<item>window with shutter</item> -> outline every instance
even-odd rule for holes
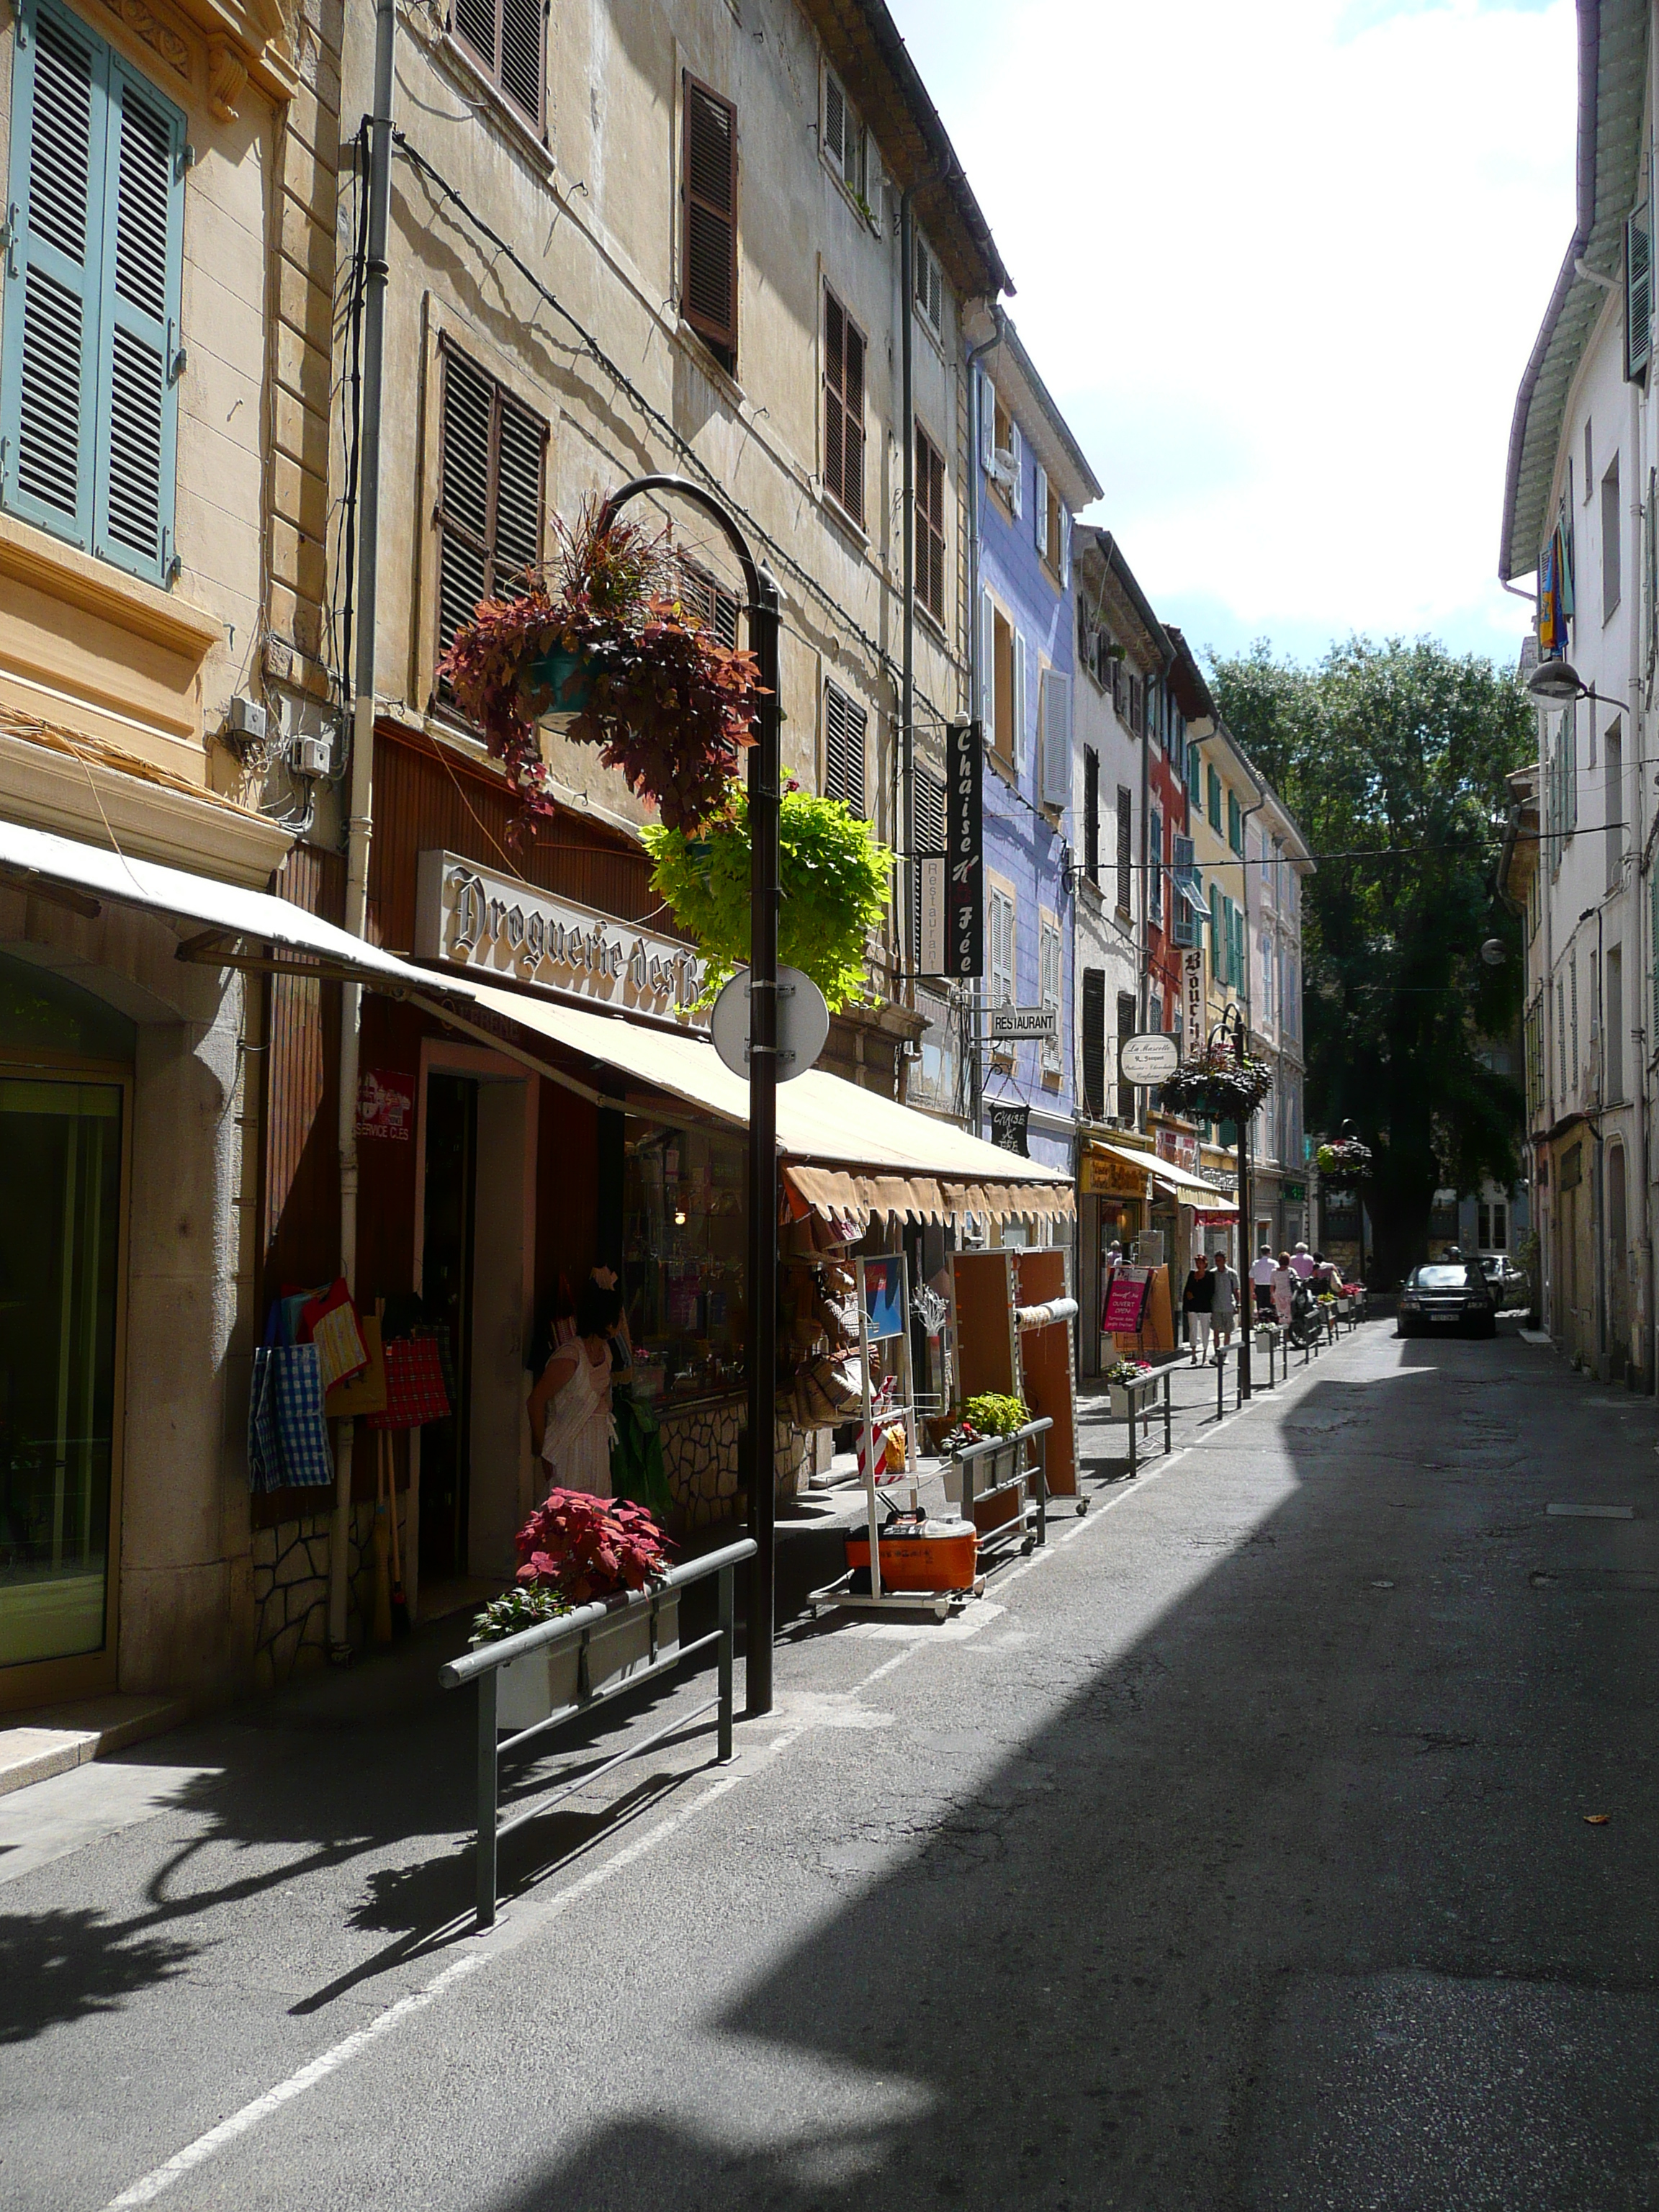
[[[439,650],[443,653],[483,598],[514,598],[524,588],[525,571],[540,562],[546,423],[519,404],[468,357],[446,343],[443,348],[439,504]]]
[[[13,52],[12,228],[6,264],[3,363],[0,365],[0,500],[9,509],[133,574],[165,583],[176,565],[173,544],[185,117],[77,20],[46,0],[21,0]]]
[[[943,337],[944,306],[942,271],[939,261],[924,240],[918,235],[915,238],[914,264],[915,303],[918,312],[936,337]]]
[[[1154,811],[1149,815],[1148,836],[1150,864],[1147,888],[1149,920],[1155,924],[1161,923],[1164,909],[1164,819],[1161,811]]]
[[[1222,799],[1223,787],[1218,773],[1212,763],[1207,766],[1207,817],[1211,828],[1219,834],[1222,825]]]
[[[1120,1048],[1123,1039],[1135,1034],[1137,1030],[1137,1006],[1133,994],[1121,992],[1116,997],[1116,1024]],[[1121,1082],[1118,1087],[1118,1116],[1126,1122],[1133,1122],[1136,1117],[1136,1100],[1134,1085]]]
[[[842,85],[832,71],[826,69],[824,75],[824,107],[822,143],[825,160],[846,190],[861,203],[866,191],[866,136],[861,120],[848,100]]]
[[[1128,787],[1118,787],[1116,796],[1115,848],[1116,904],[1119,909],[1127,915],[1133,908],[1133,800]]]
[[[743,605],[739,599],[692,561],[682,556],[680,562],[680,592],[683,606],[711,632],[718,642],[730,648],[738,646]]]
[[[1237,793],[1229,789],[1227,795],[1227,839],[1230,848],[1235,853],[1242,855],[1243,848],[1243,813]]]
[[[540,131],[544,128],[545,66],[544,40],[547,0],[453,0],[449,27],[489,79]]]
[[[1080,1008],[1082,1036],[1082,1081],[1085,1110],[1091,1119],[1104,1119],[1106,1113],[1106,975],[1099,968],[1085,968],[1081,980]]]
[[[1045,919],[1041,925],[1039,951],[1039,978],[1040,1004],[1052,1021],[1052,1034],[1043,1039],[1041,1054],[1042,1066],[1050,1075],[1063,1070],[1061,969],[1062,966],[1061,939],[1058,927]]]
[[[1029,709],[1027,685],[1028,655],[1026,641],[1023,634],[1015,629],[1012,638],[1012,760],[1017,775],[1023,773],[1025,763]]]
[[[738,131],[734,105],[687,73],[684,80],[684,140],[682,182],[684,219],[682,308],[686,321],[729,373],[736,373],[738,349],[737,168]]]
[[[867,818],[866,763],[867,712],[835,684],[826,684],[824,693],[824,756],[823,789],[825,796],[841,800],[860,818]]]
[[[860,529],[864,526],[865,383],[866,339],[828,286],[824,289],[823,369],[823,477],[826,491]]]
[[[1034,536],[1036,548],[1041,556],[1048,558],[1051,550],[1049,532],[1050,513],[1047,470],[1039,463],[1035,468],[1035,495],[1033,501]]]
[[[1002,890],[993,886],[989,896],[991,1003],[997,1006],[1015,1003],[1015,915],[1012,899]]]
[[[1084,861],[1085,876],[1091,884],[1098,886],[1100,877],[1100,833],[1099,755],[1094,747],[1085,747],[1084,756]]]
[[[1070,678],[1050,668],[1041,674],[1039,690],[1039,763],[1041,802],[1047,807],[1062,811],[1071,801],[1071,746],[1072,731]]]
[[[946,793],[944,781],[919,763],[915,774],[915,851],[918,857],[913,864],[914,894],[913,898],[912,961],[919,972],[921,965],[921,858],[943,855],[946,846]]]
[[[915,495],[916,501],[915,587],[918,604],[942,626],[945,618],[945,465],[943,457],[918,423],[915,427]]]
[[[1625,226],[1625,281],[1626,379],[1632,381],[1644,376],[1650,358],[1653,295],[1653,210],[1651,202],[1644,202],[1633,211]]]

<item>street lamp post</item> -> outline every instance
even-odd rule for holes
[[[752,1717],[769,1711],[772,1704],[775,1595],[775,1426],[778,1243],[776,1136],[779,833],[781,793],[780,599],[775,580],[759,565],[728,507],[702,487],[673,474],[651,474],[628,482],[607,499],[599,520],[602,529],[636,495],[659,494],[684,499],[710,518],[728,542],[739,566],[746,591],[749,639],[763,689],[746,775],[751,860],[748,1309],[745,1351],[749,1450],[748,1527],[757,1549],[750,1565],[745,1638],[746,1712]]]

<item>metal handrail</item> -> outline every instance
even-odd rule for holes
[[[994,1481],[983,1496],[989,1498],[1017,1486],[1021,1490],[1036,1480],[1036,1547],[1046,1546],[1048,1492],[1046,1462],[1046,1435],[1054,1427],[1053,1417],[1040,1417],[1012,1432],[962,1447],[950,1453],[951,1463],[964,1469],[961,1509],[964,1518],[973,1522],[976,1493],[973,1469],[978,1462],[1011,1452],[1014,1456],[1014,1472],[1006,1481]],[[1012,1519],[987,1532],[981,1541],[981,1558],[1000,1557],[1013,1544],[1025,1545],[1027,1508],[1022,1507]],[[1036,1443],[1035,1463],[1024,1465],[1026,1443]]]
[[[647,1589],[587,1603],[566,1614],[470,1651],[440,1668],[439,1680],[444,1689],[477,1686],[477,1924],[481,1929],[494,1924],[497,1899],[498,1846],[501,1837],[705,1714],[718,1707],[716,1764],[728,1764],[732,1755],[733,1700],[733,1577],[735,1567],[757,1555],[755,1540],[746,1537],[696,1559],[671,1568]],[[601,1765],[502,1820],[499,1819],[500,1759],[527,1739],[583,1718],[596,1707],[645,1684],[711,1645],[719,1646],[717,1695],[625,1747]],[[497,1735],[498,1677],[501,1666],[540,1650],[571,1644],[580,1651],[577,1705],[504,1739]],[[586,1653],[594,1632],[634,1615],[648,1613],[652,1625],[650,1662],[608,1689],[592,1690]],[[704,1636],[679,1644],[670,1657],[657,1658],[656,1618],[665,1599],[712,1574],[719,1576],[718,1628]]]

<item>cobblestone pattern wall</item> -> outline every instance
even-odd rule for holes
[[[252,1561],[255,1638],[253,1677],[256,1688],[270,1689],[322,1664],[327,1657],[327,1582],[331,1514],[319,1513],[252,1533]],[[363,1641],[373,1599],[372,1503],[359,1503],[353,1510],[347,1638],[355,1645]],[[404,1498],[398,1499],[400,1547],[404,1531]]]
[[[732,1516],[739,1487],[738,1468],[738,1443],[745,1425],[745,1405],[737,1400],[690,1407],[680,1415],[667,1408],[660,1415],[665,1468],[671,1492],[690,1527],[701,1527]],[[794,1496],[816,1464],[817,1435],[802,1432],[779,1420],[775,1428],[775,1493],[781,1499]]]

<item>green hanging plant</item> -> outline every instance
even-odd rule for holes
[[[832,1012],[859,1001],[866,995],[865,946],[886,909],[894,857],[863,820],[838,801],[792,788],[783,795],[780,812],[779,960],[805,973],[819,986]],[[707,964],[702,1004],[709,1003],[738,967],[750,957],[751,855],[746,789],[738,787],[727,813],[693,832],[662,824],[647,826],[641,835],[655,865],[652,886],[671,909],[678,925],[700,945]]]

